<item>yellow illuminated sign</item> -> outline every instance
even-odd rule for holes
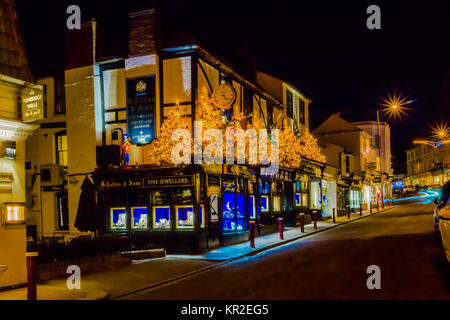
[[[25,208],[23,204],[21,203],[5,203],[3,207],[3,224],[5,225],[18,224],[23,224],[26,222],[25,215]]]

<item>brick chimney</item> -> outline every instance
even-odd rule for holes
[[[158,45],[160,28],[159,21],[157,14],[156,9],[152,8],[144,11],[136,12],[129,14],[130,27],[129,32],[129,57],[140,56],[155,53]]]

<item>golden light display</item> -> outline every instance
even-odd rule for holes
[[[317,139],[313,137],[311,133],[307,130],[300,136],[300,144],[301,146],[300,151],[300,155],[303,157],[324,163],[326,162],[326,157],[321,152],[317,142]]]
[[[246,130],[253,129],[258,133],[260,129],[265,129],[265,125],[262,119],[258,117],[253,118],[250,122],[251,115],[245,116],[242,112],[233,116],[231,121],[225,124],[223,118],[223,111],[216,108],[212,105],[207,89],[203,89],[199,97],[199,105],[197,109],[198,120],[202,121],[202,133],[209,129],[217,129],[221,132],[223,139],[223,158],[225,162],[227,152],[231,153],[231,146],[226,144],[226,136],[231,132],[233,136],[234,146],[234,159],[243,158],[245,152],[245,163],[249,165],[249,137],[245,136],[245,148],[237,148],[237,138],[234,133],[238,129]],[[302,157],[321,162],[326,162],[325,156],[321,153],[316,139],[307,131],[298,138],[293,132],[285,120],[283,128],[279,128],[279,164],[284,167],[295,168],[300,167]],[[162,165],[174,165],[171,159],[171,154],[172,150],[180,141],[171,141],[172,133],[177,129],[188,129],[192,136],[191,118],[184,116],[180,107],[176,106],[168,115],[161,126],[160,135],[150,143],[146,152],[151,163]],[[202,151],[215,140],[206,141],[202,139]],[[267,138],[267,153],[270,157],[271,151],[271,141]],[[191,139],[191,154],[194,154],[194,144],[195,139]],[[261,164],[258,156],[257,158],[257,164]]]

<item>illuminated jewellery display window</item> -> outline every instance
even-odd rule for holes
[[[262,195],[261,198],[261,211],[263,211],[264,212],[269,211],[269,196],[265,195]]]
[[[170,227],[170,206],[154,206],[153,209],[153,227],[156,228],[160,228],[169,229]]]
[[[250,195],[250,218],[252,219],[256,219],[256,212],[255,201],[255,197],[254,195]]]
[[[296,193],[295,196],[295,200],[296,206],[301,206],[301,193]]]
[[[25,224],[26,220],[25,217],[25,208],[23,203],[5,203],[3,206],[3,224],[6,225]]]
[[[126,229],[126,210],[123,206],[122,208],[112,208],[110,209],[111,223],[111,229]]]
[[[236,211],[237,222],[236,229],[239,231],[245,229],[246,224],[245,209],[245,201],[244,194],[238,192],[237,197],[236,208],[235,213]]]
[[[176,215],[177,227],[178,228],[187,228],[191,229],[194,228],[194,208],[191,204],[190,206],[186,205],[187,206],[175,206]]]
[[[240,231],[246,229],[245,207],[245,203],[244,194],[237,194],[230,192],[223,192],[223,231]]]
[[[137,229],[144,229],[148,228],[148,211],[147,207],[133,207],[131,208],[132,216],[132,228]]]
[[[223,195],[223,230],[226,231],[232,231],[236,230],[235,215],[235,193],[233,192],[224,192]]]
[[[204,206],[202,203],[200,206],[200,227],[203,228],[205,227],[205,222],[206,218]]]

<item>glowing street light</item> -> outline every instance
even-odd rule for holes
[[[404,96],[403,98],[401,94],[393,93],[395,94],[388,94],[388,97],[384,99],[382,104],[380,105],[384,108],[383,109],[382,111],[388,115],[389,119],[393,118],[395,119],[405,113],[407,109],[406,105],[410,104],[416,101],[416,99],[414,99],[406,100],[409,98],[405,97]]]
[[[395,118],[394,119],[402,117],[400,116],[405,113],[407,109],[406,105],[410,104],[416,101],[416,99],[407,100],[407,97],[402,97],[402,95],[395,92],[392,94],[388,94],[388,97],[384,99],[381,105],[383,108],[381,111],[388,115],[389,119]],[[382,170],[381,153],[380,125],[380,111],[381,110],[377,109],[377,129],[376,144],[378,148],[379,169],[381,181],[381,198],[382,206],[384,209],[384,183]]]
[[[445,140],[449,138],[449,133],[450,129],[447,125],[445,122],[445,124],[441,122],[440,124],[436,124],[436,126],[432,127],[432,133],[434,138],[438,140]]]

